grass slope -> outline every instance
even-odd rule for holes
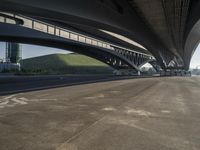
[[[21,65],[23,69],[30,72],[34,72],[50,74],[103,74],[112,73],[112,68],[111,68],[107,65],[99,61],[89,57],[83,55],[75,54],[51,54],[53,55],[49,55],[37,57],[33,58],[25,59],[21,62]]]

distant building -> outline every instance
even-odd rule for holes
[[[22,48],[20,44],[16,43],[12,43],[8,42],[7,44],[6,42],[6,61],[12,63],[16,64],[19,63],[22,58]]]
[[[0,72],[4,71],[8,70],[6,71],[13,70],[20,70],[20,65],[18,62],[17,64],[11,63],[0,63]]]
[[[22,58],[22,48],[20,44],[16,43],[7,42],[6,44],[5,59],[6,60],[1,59],[3,60],[0,60],[0,72],[4,71],[5,70],[20,70],[20,63],[19,63]]]

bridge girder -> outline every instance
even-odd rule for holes
[[[0,10],[8,12],[16,13],[53,23],[55,25],[73,29],[89,34],[101,39],[105,38],[106,41],[125,46],[128,48],[133,47],[125,42],[100,31],[103,30],[119,34],[124,36],[144,46],[156,59],[162,68],[165,69],[170,67],[175,68],[185,68],[186,70],[189,68],[190,60],[199,41],[200,34],[198,29],[200,25],[198,22],[200,18],[200,0],[174,0],[170,1],[164,0],[152,0],[149,4],[144,0],[94,0],[64,0],[66,1],[60,0],[55,1],[47,0],[38,1],[32,0],[28,0],[24,1],[20,0],[0,0]]]
[[[98,0],[97,1],[91,0],[68,0],[64,1],[60,0],[56,1],[44,0],[39,2],[34,0],[28,0],[24,1],[18,0],[2,0],[0,3],[0,10],[15,13],[17,13],[33,17],[44,19],[51,21],[57,22],[57,25],[62,24],[67,24],[71,23],[85,26],[89,28],[92,27],[92,28],[101,29],[113,32],[124,36],[135,41],[143,46],[150,51],[162,67],[166,68],[165,58],[173,57],[173,53],[167,52],[167,48],[163,44],[159,38],[153,33],[143,21],[133,9],[132,9],[127,1],[121,1],[113,0],[115,1],[108,0],[104,1]],[[160,55],[159,51],[166,52],[164,58]]]
[[[139,71],[139,69],[137,65],[142,62],[141,58],[137,56],[140,56],[147,57],[146,55],[144,56],[135,52],[131,52],[123,49],[120,49],[121,53],[116,51],[117,50],[111,50],[100,47],[95,46],[70,40],[45,33],[31,29],[26,28],[16,25],[10,24],[0,23],[0,40],[3,41],[7,41],[24,43],[33,44],[52,47],[59,48],[86,55],[101,61],[116,69],[134,69],[135,71]],[[135,61],[131,61],[131,59],[133,59],[137,60],[138,64],[134,64]],[[134,56],[130,57],[130,53],[135,55],[135,58]]]

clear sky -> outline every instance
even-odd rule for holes
[[[33,57],[45,55],[50,54],[60,53],[65,54],[70,53],[69,51],[63,50],[52,48],[39,46],[31,45],[22,44],[23,54],[22,52],[22,57],[23,59]],[[200,43],[194,54],[191,61],[190,67],[192,68],[196,68],[196,66],[200,65]],[[5,44],[4,42],[0,42],[0,59],[5,58]]]
[[[200,65],[200,44],[199,44],[193,56],[191,61],[190,68],[195,68]]]
[[[65,54],[70,53],[69,51],[53,48],[40,46],[32,45],[22,44],[22,57],[23,59],[28,58],[39,56],[50,54],[60,53]],[[0,59],[5,58],[5,44],[4,42],[0,42]]]

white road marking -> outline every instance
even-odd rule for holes
[[[39,101],[56,101],[58,99],[39,99]]]
[[[107,111],[116,111],[116,109],[112,107],[105,107],[107,108],[103,108],[102,110]]]
[[[23,101],[28,101],[28,99],[23,97],[20,97],[22,98],[18,98]]]
[[[16,98],[12,98],[11,101],[15,102],[22,105],[29,104],[27,102],[23,101],[20,100]]]
[[[9,103],[9,101],[7,100],[1,103],[0,104],[1,105],[5,105]]]
[[[3,99],[3,100],[7,100],[17,95],[11,95],[9,96],[8,96],[4,98]]]
[[[160,112],[165,113],[170,113],[170,111],[168,110],[163,110]]]
[[[36,101],[34,102],[39,101],[56,101],[58,99],[31,99],[27,101],[31,101],[33,102]]]
[[[31,102],[46,101],[55,101],[58,99],[28,99],[24,97],[17,97],[17,95],[11,95],[6,97],[5,97],[1,99],[0,100],[0,108],[11,107],[13,107],[17,105],[25,105],[29,103],[27,102]]]
[[[124,112],[128,114],[133,114],[141,116],[147,116],[145,117],[151,116],[155,115],[154,114],[150,112],[143,110],[139,110],[128,108],[130,109],[128,109]]]
[[[104,94],[96,94],[98,95],[87,97],[83,98],[89,100],[100,98],[104,98],[105,97]]]

